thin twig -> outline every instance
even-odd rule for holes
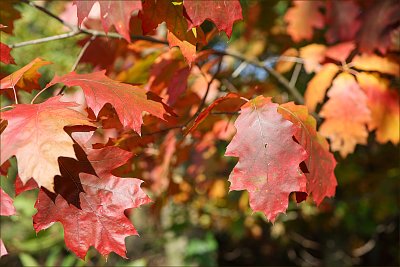
[[[39,95],[43,93],[43,92],[49,88],[50,87],[46,87],[44,88],[35,95],[35,97],[31,100],[30,104],[34,104],[34,102],[38,97]]]
[[[12,74],[10,75],[10,79],[12,87],[15,100],[15,104],[18,104],[18,100],[17,93],[15,87],[15,85],[13,81]]]
[[[211,78],[207,85],[206,91],[198,108],[194,115],[185,123],[184,127],[186,127],[192,121],[197,118],[197,117],[200,113],[204,107],[206,100],[210,90],[212,84],[216,77],[219,73],[222,65],[222,57],[221,57],[218,63],[217,69],[216,71]],[[205,75],[202,73],[205,79],[206,79],[206,75]]]
[[[84,29],[79,29],[77,30],[71,31],[67,33],[36,39],[22,42],[8,45],[9,48],[16,48],[48,42],[58,40],[69,38],[80,34],[84,34],[94,36],[98,36],[119,39],[123,39],[123,36],[117,33],[112,32],[106,33],[106,32]],[[145,36],[131,35],[131,40],[142,40],[161,44],[168,45],[167,41],[157,39],[149,36]]]
[[[72,30],[74,30],[74,27],[71,25],[70,25],[58,16],[52,13],[52,12],[45,8],[38,5],[33,2],[26,0],[19,0],[22,2],[36,8],[37,9],[51,17],[55,19],[64,25]]]
[[[302,66],[300,63],[297,63],[294,70],[292,74],[292,76],[289,83],[291,86],[295,87],[299,74],[301,70]]]
[[[14,95],[15,100],[15,104],[18,104],[18,99],[16,90],[14,84],[12,87]]]
[[[77,57],[72,67],[71,68],[71,72],[75,71],[83,56],[85,52],[91,43],[96,39],[97,35],[92,35],[92,36],[85,44],[80,51],[80,52]],[[58,95],[60,95],[64,92],[67,87],[68,86],[64,85],[63,86],[58,93]]]
[[[32,2],[27,0],[21,0],[21,2],[25,3],[43,12],[49,16],[55,19],[72,30],[70,32],[58,35],[51,36],[39,39],[32,40],[14,44],[8,45],[11,48],[15,48],[47,42],[63,39],[69,38],[80,34],[84,34],[94,36],[99,36],[111,38],[121,39],[125,38],[123,36],[117,33],[113,32],[109,32],[107,33],[103,31],[99,31],[88,29],[80,29],[77,27],[69,24],[53,13],[47,9],[43,7],[39,6]],[[131,40],[141,40],[167,45],[169,43],[165,40],[160,40],[150,36],[130,35]]]
[[[145,133],[141,134],[144,136],[159,134],[167,132],[174,129],[178,129],[185,130],[185,129],[189,124],[192,121],[199,115],[205,104],[206,99],[210,90],[211,85],[220,71],[220,70],[222,63],[222,58],[220,58],[216,72],[213,75],[209,82],[208,81],[206,92],[202,99],[202,101],[194,115],[189,118],[184,124],[180,125],[174,126],[156,131],[155,132]],[[206,80],[206,75],[202,74]]]
[[[304,64],[304,60],[302,58],[290,56],[280,56],[275,60],[278,61],[282,61],[293,62],[297,63]]]
[[[82,48],[71,69],[71,72],[75,70],[80,62],[84,54],[91,43],[96,39],[97,35],[92,35],[92,36],[85,44]]]
[[[48,42],[56,40],[67,39],[65,38],[70,38],[77,35],[81,34],[84,32],[77,30],[79,31],[72,31],[62,34],[46,37],[38,39],[31,40],[13,44],[7,46],[10,48],[17,48],[32,45]]]
[[[14,108],[14,106],[10,105],[9,106],[5,106],[1,108],[0,107],[0,111],[1,111],[8,108]]]
[[[274,69],[271,67],[267,65],[265,65],[257,60],[246,58],[245,56],[238,54],[230,52],[222,51],[216,51],[213,53],[217,55],[230,56],[239,60],[247,62],[247,63],[252,65],[263,69],[269,73],[272,76],[290,93],[291,93],[295,100],[298,104],[304,104],[304,98],[294,86],[290,85],[290,82],[283,76]]]

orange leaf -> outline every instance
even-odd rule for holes
[[[366,73],[361,73],[357,75],[357,79],[360,86],[364,91],[368,98],[368,105],[371,111],[371,115],[372,119],[368,125],[370,131],[376,129],[376,140],[381,143],[385,143],[390,141],[394,144],[399,144],[399,132],[400,126],[399,119],[399,95],[397,91],[389,89],[389,81],[385,79],[381,78],[377,75]]]
[[[37,70],[41,67],[52,63],[48,61],[45,61],[39,58],[36,58],[28,64],[15,72],[0,80],[0,89],[7,89],[12,88],[15,86],[24,90],[30,92],[34,89],[39,89],[38,79],[42,76]]]
[[[342,157],[346,157],[348,154],[353,152],[357,144],[366,144],[368,133],[366,126],[371,120],[370,111],[367,106],[367,97],[361,89],[353,76],[347,73],[342,73],[334,79],[333,84],[328,93],[329,100],[325,103],[319,115],[325,119],[320,128],[320,134],[331,140],[331,149],[334,151],[339,151]]]
[[[326,48],[324,45],[318,44],[310,44],[300,49],[300,57],[303,58],[304,62],[304,67],[307,73],[316,72],[320,71],[321,66],[320,62],[321,63],[324,61],[325,57]]]
[[[310,111],[315,111],[317,104],[322,102],[324,99],[326,91],[331,84],[333,79],[339,70],[338,66],[332,63],[328,63],[323,65],[322,69],[311,79],[307,86],[305,94],[305,103]]]
[[[367,71],[377,71],[382,73],[389,74],[399,77],[400,75],[400,71],[398,62],[399,61],[394,58],[385,57],[381,57],[377,55],[371,54],[363,54],[355,56],[352,62],[353,66],[357,69]]]
[[[336,161],[333,155],[329,150],[329,145],[326,139],[316,131],[316,121],[308,112],[306,107],[301,105],[296,105],[292,102],[279,105],[278,112],[282,114],[284,118],[290,121],[300,129],[295,134],[296,140],[304,147],[308,154],[308,158],[304,161],[308,172],[304,172],[307,178],[307,194],[312,196],[317,205],[321,204],[324,198],[334,196],[337,183],[334,171],[336,165]]]
[[[298,42],[304,39],[309,40],[313,37],[313,28],[320,29],[324,27],[324,18],[319,9],[325,4],[321,1],[294,1],[294,6],[289,9],[285,15],[284,19],[288,24],[287,31],[294,41]]]
[[[294,61],[286,60],[285,61],[285,57],[298,57],[299,53],[296,48],[290,48],[284,52],[280,57],[281,60],[278,60],[278,61],[275,67],[278,72],[280,73],[284,73],[289,71],[290,70],[291,70],[295,63]]]
[[[61,95],[50,99],[40,104],[22,104],[14,105],[14,109],[1,113],[2,119],[8,120],[8,124],[1,136],[1,143],[7,145],[1,146],[0,165],[12,156],[15,155],[18,161],[18,175],[25,184],[31,177],[35,180],[39,186],[42,186],[53,192],[53,177],[60,174],[58,162],[58,157],[68,157],[75,158],[72,139],[64,130],[64,126],[83,125],[94,126],[84,115],[70,108],[78,105],[71,102],[60,102]]]

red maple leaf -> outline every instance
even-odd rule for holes
[[[10,53],[11,52],[11,48],[10,48],[6,45],[4,43],[0,43],[0,61],[6,64],[15,64],[15,62],[13,58]]]
[[[176,5],[171,1],[162,1],[150,0],[144,2],[142,10],[139,15],[142,21],[143,34],[146,34],[154,30],[160,23],[165,22],[168,29],[167,35],[167,39],[170,47],[178,46],[189,65],[196,59],[196,44],[200,43],[201,44],[205,42],[205,37],[203,32],[200,27],[194,29],[195,31],[189,29],[187,21],[183,15],[183,5]]]
[[[72,102],[59,102],[61,96],[48,98],[45,102],[38,104],[22,104],[14,105],[14,109],[0,113],[2,118],[8,121],[8,125],[0,136],[2,144],[8,144],[1,146],[0,165],[14,155],[16,156],[18,163],[18,175],[25,184],[30,178],[34,178],[38,185],[45,187],[49,190],[53,191],[53,177],[60,173],[57,161],[58,157],[75,157],[73,146],[73,141],[70,137],[64,130],[65,126],[85,125],[90,126],[94,126],[87,117],[71,108],[78,105]]]
[[[90,246],[94,246],[102,255],[107,255],[112,251],[126,258],[126,248],[123,240],[129,235],[137,235],[137,231],[124,213],[127,209],[136,208],[151,201],[140,187],[142,181],[135,178],[122,178],[112,175],[111,171],[122,165],[131,158],[133,154],[116,147],[107,147],[100,149],[82,148],[75,144],[75,150],[78,160],[70,158],[60,158],[59,162],[61,175],[55,177],[55,194],[41,188],[35,207],[38,211],[33,217],[35,231],[46,229],[56,222],[61,222],[64,228],[66,246],[80,258],[84,258]]]
[[[18,20],[21,16],[20,11],[15,8],[15,3],[16,5],[17,1],[0,1],[0,8],[1,12],[0,21],[0,25],[4,25],[7,27],[1,27],[1,31],[2,31],[8,34],[12,34],[14,29],[14,21]]]
[[[277,111],[278,105],[271,102],[271,98],[266,98],[260,96],[242,106],[241,113],[237,119],[235,125],[237,132],[227,148],[225,155],[239,158],[238,163],[233,170],[229,179],[231,183],[230,190],[247,190],[249,193],[251,208],[255,211],[262,211],[270,221],[274,221],[279,213],[285,212],[288,206],[288,200],[290,192],[306,192],[306,178],[300,169],[299,164],[303,161],[307,159],[307,153],[302,146],[294,141],[292,136],[296,134],[297,127],[291,122],[286,120]]]
[[[242,9],[239,0],[232,0],[228,1],[224,0],[211,1],[207,3],[207,9],[204,5],[204,1],[198,0],[184,0],[184,6],[187,14],[190,19],[188,27],[191,28],[199,26],[206,20],[212,21],[220,31],[224,31],[230,39],[234,22],[242,19]]]
[[[109,0],[99,0],[101,1],[92,0],[90,1],[87,0],[83,1],[74,1],[74,3],[77,7],[78,24],[81,25],[83,21],[89,14],[93,6],[97,1],[100,5],[101,18],[102,24],[105,32],[108,32],[109,28],[114,25],[116,29],[124,38],[130,42],[129,27],[130,18],[133,11],[141,9],[142,5],[140,0],[121,1]]]
[[[330,197],[334,196],[337,183],[334,171],[336,164],[333,154],[329,150],[329,145],[325,138],[320,135],[316,130],[316,121],[308,112],[307,107],[300,105],[296,105],[292,102],[291,102],[280,105],[278,111],[282,114],[284,118],[290,121],[299,128],[295,135],[297,141],[304,147],[308,154],[305,164],[308,172],[304,171],[307,178],[307,194],[311,194],[315,202],[319,205],[325,197]]]
[[[140,134],[141,132],[141,125],[143,124],[142,113],[146,111],[162,120],[167,113],[162,102],[148,99],[147,92],[146,90],[138,87],[112,80],[105,75],[105,70],[88,74],[77,74],[73,72],[60,77],[56,77],[46,86],[48,87],[56,83],[63,83],[68,86],[79,86],[83,89],[86,99],[88,105],[94,112],[97,116],[106,103],[110,103],[115,109],[121,122],[124,126],[132,128],[135,131]]]
[[[399,26],[400,20],[398,15],[400,12],[400,2],[396,0],[388,0],[386,1],[375,1],[363,14],[363,24],[358,34],[358,42],[360,51],[363,52],[372,53],[376,49],[382,53],[386,53],[391,44],[391,34],[392,30]]]
[[[351,1],[327,1],[326,6],[326,23],[329,27],[325,35],[328,43],[334,43],[338,41],[349,41],[353,40],[355,36],[361,25],[361,23],[358,18],[360,10],[357,4]]]

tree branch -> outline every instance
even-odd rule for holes
[[[192,121],[198,117],[204,106],[212,84],[216,77],[219,73],[222,65],[222,56],[219,60],[216,72],[213,75],[207,84],[206,92],[203,97],[201,102],[197,110],[193,116],[189,118],[189,120],[185,123],[183,128],[186,128],[189,124]],[[205,80],[207,77],[207,76],[203,74],[202,70],[201,72]],[[201,71],[201,68],[200,69]]]
[[[33,7],[41,11],[47,15],[55,19],[67,27],[71,29],[71,31],[67,33],[47,37],[39,39],[31,40],[9,45],[8,44],[9,48],[16,48],[25,46],[38,44],[51,41],[69,38],[80,34],[84,34],[94,36],[99,36],[106,37],[110,38],[123,39],[123,36],[117,33],[113,32],[109,32],[107,33],[103,31],[99,31],[88,29],[81,29],[75,26],[69,24],[56,15],[51,12],[45,8],[37,5],[29,0],[20,0],[20,1]],[[160,40],[150,36],[131,35],[131,40],[142,40],[166,45],[170,44],[165,40]]]
[[[295,102],[299,104],[304,104],[304,98],[294,86],[292,86],[288,80],[274,69],[272,67],[265,65],[261,62],[257,60],[246,58],[245,56],[238,54],[230,52],[222,51],[215,51],[215,55],[229,56],[248,63],[252,65],[263,69],[269,73],[272,76],[295,98]]]
[[[76,59],[72,67],[71,68],[71,73],[73,70],[74,72],[77,67],[84,54],[91,43],[96,39],[97,35],[92,35],[92,36],[85,44],[80,51],[77,58]]]
[[[64,25],[72,30],[74,30],[74,27],[63,20],[58,16],[54,14],[47,9],[43,7],[36,4],[35,3],[28,0],[20,0],[21,2],[29,5],[37,9],[51,17],[55,19]]]
[[[9,48],[17,48],[25,46],[38,44],[52,41],[57,40],[59,40],[73,37],[82,33],[81,31],[71,31],[66,33],[52,36],[47,37],[33,40],[26,41],[14,44],[8,45]]]

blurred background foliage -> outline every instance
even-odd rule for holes
[[[391,144],[380,145],[370,136],[367,146],[357,146],[355,153],[344,159],[337,155],[338,164],[335,172],[338,179],[336,196],[323,202],[320,207],[308,201],[297,204],[292,200],[287,215],[281,215],[274,224],[268,223],[261,214],[251,212],[248,205],[248,196],[246,192],[228,192],[228,175],[236,161],[232,159],[224,159],[227,170],[221,170],[214,167],[207,171],[208,184],[198,178],[193,180],[185,179],[177,183],[181,191],[172,197],[165,193],[152,204],[129,213],[141,236],[127,237],[128,259],[123,259],[112,253],[106,261],[92,248],[83,262],[65,248],[62,226],[57,223],[49,229],[36,234],[33,229],[31,216],[35,213],[34,203],[37,192],[27,191],[14,199],[18,216],[1,217],[1,236],[10,254],[0,260],[0,266],[201,266],[284,265],[321,266],[378,265],[399,265],[399,187],[400,167],[399,148]],[[294,45],[288,36],[282,34],[284,25],[282,17],[290,3],[286,1],[242,1],[246,23],[240,22],[235,25],[232,37],[229,42],[224,34],[217,35],[209,45],[215,48],[230,49],[251,56],[267,59],[277,56],[289,47],[302,47],[303,43]],[[69,72],[81,48],[77,42],[85,36],[77,37],[14,49],[12,54],[18,65],[1,65],[1,75],[5,76],[38,57],[55,63],[40,69],[42,87],[55,75]],[[17,4],[16,8],[21,12],[22,18],[16,21],[13,36],[1,33],[1,41],[8,44],[59,34],[66,31],[62,26],[28,5]],[[271,81],[266,82],[267,74],[248,67],[237,77],[228,76],[229,80],[235,86],[257,86],[269,92],[279,92]],[[13,184],[16,174],[15,158],[6,176],[1,176],[1,186],[9,195],[14,196]],[[65,3],[61,1],[50,1],[43,4],[57,14],[63,12]],[[302,70],[296,86],[303,91],[311,76]],[[224,153],[227,143],[220,140],[216,145],[216,155],[220,157]],[[28,103],[37,92],[31,94],[20,92],[19,98],[22,103]],[[2,94],[2,106],[9,104],[10,100]],[[90,69],[89,65],[83,64],[79,70]],[[157,54],[146,62],[150,66]],[[147,76],[136,79],[147,81]],[[285,97],[280,93],[281,100],[285,101]],[[205,23],[204,28],[212,26]],[[110,73],[115,76],[120,73]]]

